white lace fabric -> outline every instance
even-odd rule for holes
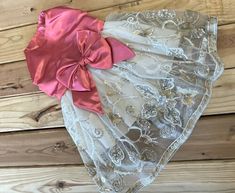
[[[73,103],[71,92],[67,91],[62,98],[61,103],[65,126],[77,146],[88,172],[98,186],[99,192],[107,192],[134,193],[152,182],[181,145],[188,139],[197,121],[206,107],[210,98],[213,83],[221,74],[223,70],[223,65],[217,55],[216,45],[217,29],[217,21],[215,17],[210,17],[191,11],[157,10],[127,13],[116,13],[107,17],[103,31],[103,36],[115,37],[133,49],[136,55],[133,59],[117,64],[110,70],[89,69],[92,73],[106,114],[101,116],[97,114],[77,108]]]

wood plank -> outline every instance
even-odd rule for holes
[[[5,63],[12,62],[25,59],[23,51],[28,43],[30,39],[33,35],[35,31],[35,24],[34,26],[30,25],[32,26],[28,26],[17,28],[15,28],[11,30],[4,31],[0,31],[0,51],[1,49],[0,56],[0,64]]]
[[[77,148],[65,128],[58,128],[56,129],[48,129],[42,130],[0,133],[0,167],[19,166],[51,165],[68,164],[81,164],[83,163],[79,155]],[[200,160],[223,159],[235,159],[235,114],[233,115],[211,116],[200,118],[191,136],[188,140],[179,150],[175,155],[172,160],[176,161],[189,160]]]
[[[173,158],[173,160],[189,160],[222,159],[234,159],[235,157],[235,113],[230,115],[225,115],[207,116],[201,117],[195,127],[191,136],[188,140],[178,151]]]
[[[63,126],[63,122],[60,105],[59,105],[57,100],[42,93],[37,94],[16,97],[12,97],[4,99],[1,99],[0,104],[0,131],[4,131],[25,130],[37,128],[42,128],[59,127]]]
[[[13,62],[25,59],[23,51],[36,30],[36,25],[30,25],[24,27],[16,28],[0,32],[0,49],[2,50],[0,53],[0,64],[5,63]],[[179,6],[183,5],[175,2],[171,4],[166,2],[171,2],[169,1],[146,1],[146,2],[142,0],[137,4],[132,3],[105,9],[91,12],[91,14],[101,18],[104,18],[108,14],[118,10],[129,11],[133,10],[138,11],[138,10],[158,8],[158,6],[168,7],[175,6]],[[227,56],[225,61],[229,64],[235,66],[232,59],[235,48],[234,37],[234,31],[235,25],[232,25],[228,27],[222,27],[220,32],[219,30],[219,37],[222,33],[222,39],[219,39],[219,43],[222,43],[221,47],[226,51],[222,51],[222,56]],[[197,10],[197,6],[201,6],[207,2],[208,10],[210,6],[209,1],[204,1],[200,4],[196,1],[188,1],[184,4],[186,9],[189,2],[190,5],[189,8],[193,8],[193,9]],[[218,10],[213,12],[207,11],[206,13],[219,16],[219,18],[223,18]],[[235,1],[232,1],[231,6],[235,5]],[[204,12],[202,7],[198,10]],[[228,3],[231,1],[223,1]],[[216,7],[215,5],[210,7]],[[229,47],[229,49],[224,49]],[[227,5],[227,3],[225,7],[229,5]],[[219,8],[219,3],[218,6]]]
[[[71,7],[78,8],[89,11],[105,8],[104,10],[93,13],[103,19],[108,13],[115,11],[136,11],[150,9],[160,9],[164,8],[175,9],[190,9],[211,15],[218,16],[221,24],[231,23],[235,21],[235,13],[231,10],[234,10],[235,6],[235,2],[232,0],[201,0],[197,1],[189,0],[157,0],[116,0],[111,1],[109,0],[87,0],[82,2],[69,0],[62,0],[48,1],[44,0],[40,2],[36,0],[23,0],[19,2],[12,0],[2,1],[0,5],[0,21],[1,25],[0,30],[36,23],[38,14],[42,10],[52,7],[61,5],[65,5]]]
[[[218,43],[217,45],[218,49],[218,53],[222,60],[225,66],[225,68],[231,68],[235,67],[235,46],[235,24],[232,24],[228,25],[220,26],[218,32]]]
[[[17,1],[13,0],[10,0],[6,1],[1,1],[0,6],[0,24],[1,22],[0,30],[2,30],[21,26],[26,25],[32,24],[37,22],[37,18],[42,9],[43,10],[53,7],[58,6],[62,6],[62,5],[71,7],[75,8],[79,8],[83,10],[88,11],[96,10],[106,8],[111,6],[120,5],[126,3],[132,2],[135,0],[112,0],[114,1],[106,0],[87,0],[82,2],[70,0],[52,0],[54,1],[43,0],[39,1],[35,0],[25,0]]]
[[[214,89],[213,87],[212,93],[212,97],[207,108],[206,109],[204,113],[204,115],[221,114],[227,113],[231,113],[235,112],[235,84],[234,86],[235,78],[235,68],[231,69],[229,69],[225,70],[223,74],[219,80],[215,82]]]
[[[33,84],[28,70],[27,65],[25,61],[21,61],[13,63],[8,63],[0,65],[0,98],[8,97],[12,96],[26,94],[42,92],[38,89],[38,87]]]
[[[5,98],[0,99],[0,131],[16,130],[20,130],[40,128],[55,127],[59,127],[63,126],[62,114],[61,114],[59,102],[54,97],[50,97],[43,93],[38,93],[34,94],[29,94],[20,96]],[[227,113],[231,113],[235,112],[235,73],[235,69],[226,69],[222,77],[217,81],[213,90],[212,99],[204,113],[204,115],[218,114]]]
[[[207,193],[235,193],[235,161],[214,161],[206,162],[198,161],[195,162],[170,163],[152,184],[142,189],[141,192],[146,193],[156,193],[156,189],[158,193],[174,193],[178,192],[185,193],[196,193],[200,192]],[[88,175],[84,167],[80,166],[66,166],[60,167],[48,167],[16,168],[0,168],[0,193],[17,193],[21,192],[36,193],[51,193],[55,192],[78,193],[97,193],[97,187]]]
[[[120,12],[121,11],[132,11],[149,10],[162,9],[166,9],[187,10],[185,9],[191,10],[198,11],[204,14],[207,14],[211,16],[216,16],[218,17],[219,25],[235,23],[234,11],[235,7],[235,2],[232,0],[200,0],[196,1],[192,0],[157,0],[159,1],[153,0],[141,0],[131,3],[129,3],[118,6],[111,7],[103,10],[100,14],[99,11],[92,13],[95,15],[101,18],[105,18],[108,14],[116,11]]]
[[[27,65],[25,61],[18,61],[20,62],[6,63],[0,65],[1,72],[0,70],[0,98],[5,97],[22,94],[39,92],[38,91],[37,87],[33,85],[30,76],[28,72]],[[235,23],[230,25],[220,26],[218,36],[218,51],[219,55],[222,59],[226,68],[231,68],[235,67],[235,63],[233,62],[235,59]],[[11,45],[7,46],[9,55],[3,51],[7,55],[2,54],[3,61],[7,60],[13,55],[18,56],[14,60],[19,58],[24,59],[22,51],[23,47],[22,47],[20,52],[16,49],[13,48],[16,46],[13,42]],[[24,27],[24,33],[31,33],[28,27]],[[23,33],[19,36],[23,38]],[[1,59],[1,52],[0,57]]]
[[[82,164],[80,156],[76,147],[65,128],[51,129],[32,131],[11,132],[7,133],[0,133],[0,167],[19,166],[53,165],[64,164]]]

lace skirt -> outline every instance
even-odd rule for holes
[[[101,35],[116,38],[126,44],[133,49],[136,55],[133,59],[116,64],[109,70],[102,70],[90,68],[98,90],[105,113],[101,115],[77,108],[73,103],[71,92],[67,91],[62,98],[61,103],[65,125],[80,153],[86,168],[98,186],[100,192],[110,192],[133,193],[152,182],[181,145],[188,139],[197,121],[206,107],[211,96],[212,83],[222,74],[223,66],[217,54],[216,46],[217,28],[217,21],[215,17],[210,17],[191,11],[158,10],[128,13],[116,13],[108,16]]]

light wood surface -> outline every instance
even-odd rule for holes
[[[33,85],[28,72],[23,50],[36,30],[37,17],[41,10],[56,6],[64,5],[89,11],[91,15],[103,19],[109,14],[115,11],[139,11],[149,9],[160,9],[164,8],[181,10],[190,9],[218,17],[219,26],[218,31],[218,53],[225,65],[224,73],[214,86],[212,98],[203,116],[197,124],[191,136],[175,155],[167,167],[151,185],[145,188],[141,192],[148,193],[235,193],[235,187],[235,11],[235,1],[231,0],[104,0],[26,0],[17,1],[13,0],[0,0],[0,193],[93,193],[97,192],[96,187],[84,168],[82,161],[75,145],[64,127],[60,106],[57,100],[47,96],[41,92]]]
[[[57,6],[61,6],[61,5],[70,7],[77,8],[87,11],[93,11],[103,9],[117,5],[118,6],[128,3],[134,2],[134,0],[98,0],[100,1],[94,0],[79,1],[73,0],[39,0],[41,1],[35,0],[28,0],[18,1],[12,0],[9,0],[5,1],[1,1],[0,24],[1,22],[0,29],[1,30],[17,27],[32,24],[37,22],[37,18],[39,13],[43,10],[53,7]]]
[[[12,62],[25,59],[23,51],[36,29],[36,25],[28,25],[23,27],[6,30],[0,32],[0,48],[3,50],[0,53],[0,64],[3,63]],[[106,8],[101,10],[93,11],[90,13],[100,18],[104,19],[106,15],[115,11],[131,11],[129,10],[137,11],[143,9],[152,9],[158,7],[157,5],[160,5],[160,7],[169,5],[168,9],[169,8],[180,8],[176,6],[181,5],[175,1],[172,4],[171,1],[144,1],[136,1],[140,3],[131,3],[125,4],[121,6],[117,6],[110,8]],[[211,1],[201,1],[201,3],[197,3],[200,1],[187,1],[187,4],[185,0],[185,8],[190,8],[194,10],[199,10],[203,13],[211,14],[212,15],[217,16],[220,24],[228,23],[233,22],[229,20],[234,17],[233,14],[235,12],[227,12],[229,13],[219,12],[214,8],[210,8],[211,4],[209,2]],[[235,7],[235,1],[230,1],[230,7],[225,3],[223,12],[226,7],[229,8]],[[221,33],[229,35],[231,33],[223,31],[228,31],[228,29],[221,28],[223,29]],[[229,26],[229,30],[234,34],[234,28],[231,30]],[[234,42],[232,42],[232,45],[234,49]],[[36,21],[36,14],[34,18]],[[120,8],[125,5],[126,7]],[[220,1],[214,1],[218,3]],[[5,20],[8,21],[10,20]]]
[[[27,66],[25,61],[19,61],[17,60],[22,60],[25,58],[22,50],[24,49],[32,35],[35,30],[32,26],[28,26],[10,30],[0,32],[0,42],[3,42],[0,45],[7,49],[2,49],[0,53],[0,63],[6,63],[1,65],[0,78],[0,98],[18,94],[28,93],[37,91],[37,87],[33,86],[31,79],[28,72]],[[219,55],[224,63],[225,69],[230,69],[235,67],[235,24],[231,25],[225,25],[219,27],[218,36],[218,51]],[[18,43],[16,44],[7,37],[11,37],[11,39],[16,39]],[[13,38],[14,34],[18,34],[18,36],[22,38],[17,39],[16,36]],[[16,60],[18,62],[7,63],[5,62],[14,61]],[[5,41],[3,37],[5,37]]]
[[[34,94],[30,93],[20,96],[18,96],[3,98],[0,99],[0,131],[24,130],[29,129],[52,127],[58,127],[63,126],[63,120],[59,103],[55,98],[50,97],[43,93],[36,93]],[[226,69],[222,77],[217,81],[213,90],[212,99],[209,104],[204,113],[204,115],[218,114],[229,113],[235,113],[235,107],[235,69]],[[33,87],[28,81],[27,85],[35,91],[35,87]],[[17,86],[17,89],[11,88],[12,91],[19,89],[24,90]]]
[[[235,170],[235,161],[213,161],[209,162],[201,161],[192,161],[190,162],[170,163],[154,182],[149,186],[142,189],[142,193],[199,193],[197,192],[206,193],[235,193],[235,180],[234,176]],[[0,193],[27,193],[53,193],[57,192],[64,193],[94,193],[98,192],[96,187],[84,168],[80,166],[54,166],[52,167],[11,168],[0,168]]]
[[[32,166],[39,165],[44,166],[48,165],[71,164],[82,164],[82,161],[76,148],[76,147],[65,128],[57,128],[55,129],[48,129],[17,132],[8,132],[0,134],[0,167],[15,166]],[[174,161],[191,160],[201,160],[224,159],[235,159],[235,153],[234,149],[235,145],[235,115],[223,115],[221,116],[216,116],[202,117],[197,124],[191,136],[188,140],[179,150],[173,158]]]
[[[1,25],[0,30],[2,30],[30,24],[36,23],[38,15],[40,11],[51,7],[63,5],[71,7],[78,8],[88,11],[92,12],[91,14],[100,18],[104,19],[106,15],[115,11],[132,11],[147,10],[160,9],[164,8],[181,10],[188,9],[199,11],[203,13],[219,17],[220,24],[226,24],[231,23],[235,21],[235,14],[233,10],[235,9],[235,2],[232,0],[200,0],[196,1],[192,0],[131,0],[88,0],[81,2],[74,0],[52,0],[54,1],[43,0],[39,1],[35,0],[23,0],[21,1],[10,0],[6,1],[1,1],[1,5],[0,20]]]

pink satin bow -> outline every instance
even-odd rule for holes
[[[78,107],[97,113],[103,113],[103,109],[100,100],[98,92],[91,74],[87,68],[88,65],[93,68],[104,69],[112,68],[113,64],[134,57],[133,51],[121,42],[111,37],[103,38],[100,33],[103,28],[103,21],[93,18],[86,13],[79,10],[63,7],[58,7],[41,12],[39,18],[38,27],[36,33],[25,50],[25,54],[30,74],[34,84],[38,85],[40,89],[50,96],[55,96],[60,100],[67,89],[71,90],[74,104]]]

